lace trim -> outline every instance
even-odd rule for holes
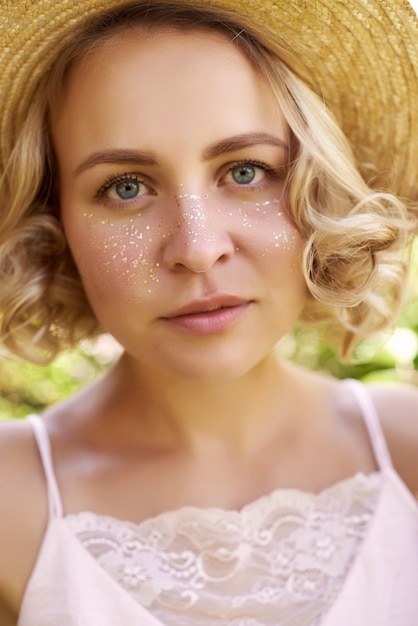
[[[167,626],[212,626],[225,623],[242,626],[304,625],[317,626],[336,599],[365,537],[374,513],[381,484],[381,476],[378,472],[367,476],[359,474],[317,494],[313,494],[292,490],[278,490],[244,507],[240,512],[188,507],[165,513],[137,524],[86,512],[66,517],[68,525],[84,547],[123,588]]]

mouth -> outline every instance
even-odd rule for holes
[[[166,319],[170,319],[183,316],[210,313],[216,311],[238,307],[251,301],[232,295],[220,295],[210,297],[197,299],[191,301],[184,306],[170,313],[166,317]]]
[[[182,330],[193,334],[204,335],[215,334],[224,332],[233,326],[240,320],[251,305],[253,301],[234,296],[226,295],[220,295],[215,297],[198,299],[191,301],[186,305],[174,311],[162,319],[168,322],[170,325]]]

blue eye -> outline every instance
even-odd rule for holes
[[[256,175],[256,167],[249,165],[238,165],[231,169],[231,174],[234,181],[239,184],[247,184],[252,183]]]
[[[128,200],[134,198],[139,194],[140,190],[140,183],[136,181],[130,180],[126,180],[115,185],[115,191],[119,198],[124,200]]]
[[[143,202],[144,198],[154,194],[152,188],[145,183],[137,174],[126,174],[119,174],[108,179],[96,193],[96,199],[101,202],[113,204],[117,203],[128,206],[133,202]]]

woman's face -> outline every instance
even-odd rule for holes
[[[92,307],[105,330],[111,333],[141,365],[181,378],[201,382],[227,381],[246,373],[269,354],[278,340],[292,327],[304,303],[305,285],[300,268],[301,238],[289,219],[283,185],[289,158],[289,130],[266,83],[241,53],[221,35],[201,31],[189,33],[163,31],[151,34],[139,31],[116,37],[73,68],[54,119],[53,136],[59,167],[62,218],[68,241]]]

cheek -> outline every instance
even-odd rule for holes
[[[246,240],[246,247],[256,253],[262,258],[280,258],[289,262],[292,267],[300,269],[301,261],[301,253],[304,241],[289,217],[283,199],[279,198],[256,203],[245,202],[240,209],[241,232]]]
[[[154,285],[159,282],[160,264],[158,260],[158,251],[161,239],[167,236],[161,232],[153,236],[154,228],[146,224],[138,226],[135,219],[119,222],[106,219],[99,220],[92,214],[84,214],[81,222],[72,224],[66,229],[72,253],[88,295],[93,300],[98,297],[113,300],[117,300],[128,295],[133,300],[151,293]]]
[[[295,307],[300,310],[305,302],[307,294],[307,288],[302,269],[302,255],[305,241],[290,219],[288,210],[282,199],[274,199],[246,206],[242,210],[242,221],[243,227],[241,232],[246,231],[246,238],[242,245],[244,249],[248,251],[253,262],[257,268],[266,288],[270,290],[277,304],[283,309],[284,305],[289,306],[289,313],[293,312]]]

